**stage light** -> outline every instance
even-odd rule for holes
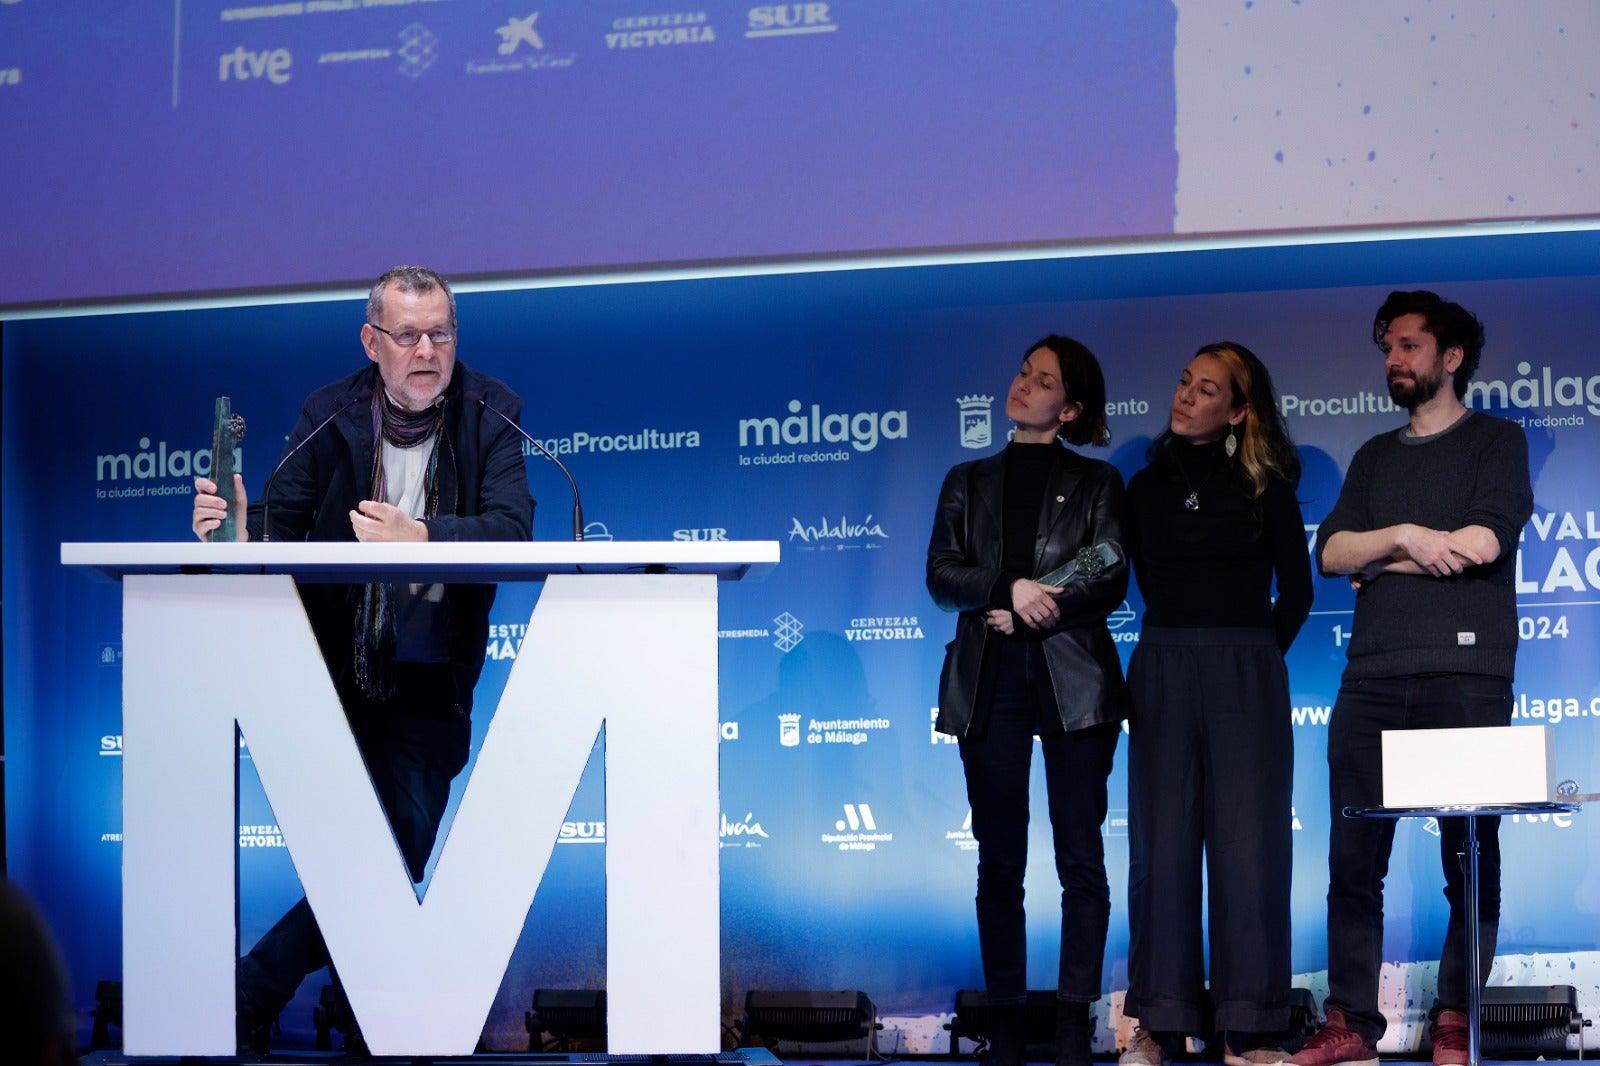
[[[1485,989],[1481,1001],[1481,1050],[1484,1057],[1564,1056],[1567,1051],[1568,1037],[1575,1034],[1580,1036],[1580,1059],[1582,1055],[1582,1029],[1592,1025],[1579,1011],[1576,989],[1569,985],[1494,987]]]
[[[957,992],[951,1021],[944,1027],[950,1032],[952,1055],[956,1052],[958,1039],[965,1039],[986,1043],[993,1037],[996,1008],[990,1005],[986,991],[968,989]],[[1057,1003],[1055,990],[1028,990],[1024,1009],[1025,1042],[1031,1046],[1054,1044]]]
[[[121,1046],[123,987],[121,981],[102,980],[98,982],[95,994],[96,1005],[90,1012],[93,1019],[89,1051],[109,1050]],[[113,1042],[111,1035],[112,1026],[117,1029],[117,1040]]]
[[[602,990],[537,989],[533,995],[531,1012],[525,1014],[525,1025],[530,1036],[529,1051],[570,1051],[574,1040],[603,1041],[606,1035],[606,992]],[[540,1037],[545,1031],[551,1035],[553,1041],[547,1046],[542,1044]]]
[[[744,1016],[740,1028],[744,1040],[759,1038],[808,1044],[831,1044],[862,1043],[864,1048],[848,1049],[869,1058],[875,1051],[875,1034],[880,1027],[874,1002],[862,991],[773,991],[751,990],[747,993]]]

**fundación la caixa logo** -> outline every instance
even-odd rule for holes
[[[538,12],[534,12],[523,18],[511,17],[507,23],[496,31],[502,40],[497,49],[499,55],[507,56],[514,54],[521,45],[525,44],[534,49],[543,50],[544,44],[534,25],[538,17]]]
[[[537,25],[540,13],[535,11],[523,16],[511,16],[502,24],[494,25],[492,40],[496,41],[493,57],[467,59],[465,70],[470,75],[493,75],[573,67],[576,58],[574,52],[548,52],[545,35]]]

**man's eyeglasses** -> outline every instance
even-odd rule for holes
[[[442,347],[453,343],[456,339],[458,331],[454,328],[435,329],[423,332],[412,330],[391,331],[369,323],[375,329],[389,336],[400,347],[411,347],[417,345],[423,336],[427,336],[434,347]]]

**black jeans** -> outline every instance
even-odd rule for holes
[[[1372,1045],[1383,1035],[1387,1024],[1379,1008],[1379,975],[1382,958],[1383,886],[1396,828],[1395,820],[1342,817],[1344,807],[1379,805],[1382,798],[1381,730],[1504,726],[1509,724],[1512,704],[1511,681],[1499,677],[1459,674],[1348,680],[1341,686],[1330,723],[1328,747],[1331,812],[1328,907],[1329,994],[1325,1005],[1344,1011],[1348,1026]],[[1440,1008],[1465,1009],[1468,985],[1461,853],[1466,832],[1463,818],[1439,819],[1441,857],[1450,912],[1439,965],[1438,994]],[[1495,952],[1500,908],[1500,855],[1497,818],[1478,818],[1480,921],[1481,951],[1476,978],[1481,986],[1487,978]]]
[[[1267,1033],[1285,1030],[1289,1023],[1293,744],[1288,678],[1273,630],[1266,628],[1171,629],[1146,626],[1130,663],[1129,677],[1135,708],[1129,741],[1130,911],[1129,989],[1125,1009],[1148,1030],[1197,1034],[1205,1032],[1206,954],[1202,937],[1202,899],[1206,907],[1209,942],[1210,995],[1216,1031]]]
[[[352,732],[413,881],[421,880],[449,799],[451,782],[467,762],[471,738],[470,718],[455,697],[452,667],[447,664],[397,664],[397,693],[385,704],[374,704],[346,693],[343,697]],[[260,1010],[275,1015],[294,995],[303,978],[329,964],[329,954],[308,902],[303,897],[257,943],[239,964],[239,987]]]
[[[1056,869],[1061,887],[1062,918],[1057,989],[1058,999],[1087,1003],[1100,998],[1110,904],[1101,827],[1107,812],[1107,782],[1120,729],[1116,722],[1064,733],[1038,645],[1021,645],[1003,657],[981,735],[965,738],[959,743],[975,835],[979,848],[976,908],[984,977],[991,1004],[1023,1003],[1027,997],[1024,895],[1029,819],[1029,775],[1035,733],[1042,741]]]

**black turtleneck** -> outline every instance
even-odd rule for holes
[[[1260,499],[1254,499],[1236,461],[1225,454],[1222,441],[1197,446],[1175,438],[1156,462],[1135,474],[1128,484],[1129,553],[1145,604],[1144,624],[1172,628],[1273,627],[1280,649],[1286,652],[1308,615],[1312,600],[1312,580],[1304,521],[1291,485],[1279,478],[1270,479]],[[1279,597],[1275,605],[1271,597],[1275,578]],[[1184,503],[1192,494],[1197,506],[1190,510]]]
[[[1002,494],[1002,572],[989,593],[992,608],[1012,610],[1011,585],[1017,579],[1031,577],[1034,571],[1039,516],[1050,471],[1062,446],[1058,442],[1040,443],[1020,443],[1012,440],[1005,446]]]

